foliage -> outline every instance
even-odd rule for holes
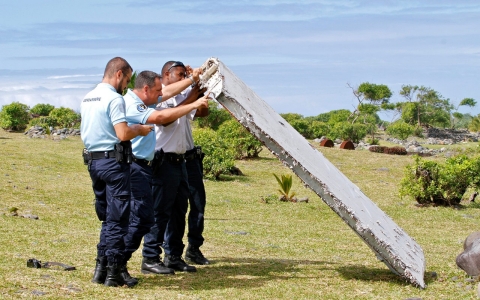
[[[30,117],[28,112],[29,108],[27,105],[17,102],[13,102],[13,103],[3,106],[0,112],[0,127],[6,130],[10,130],[19,131],[25,129],[29,121]]]
[[[323,122],[328,124],[332,126],[339,122],[343,122],[348,120],[348,117],[353,113],[350,111],[345,109],[341,109],[339,110],[335,110],[325,113],[320,114],[313,118],[317,121]]]
[[[55,108],[53,105],[49,104],[37,104],[31,108],[30,111],[31,114],[41,116],[48,116],[51,111]]]
[[[208,128],[195,128],[192,132],[195,143],[201,146],[205,155],[203,163],[204,174],[206,178],[214,179],[218,179],[221,174],[226,172],[234,166],[235,151],[228,145],[225,140],[221,138],[219,134],[213,130]]]
[[[281,193],[282,197],[282,201],[289,201],[293,202],[294,200],[295,193],[294,192],[290,193],[291,188],[293,182],[292,175],[281,175],[281,179],[275,174],[273,174],[275,177],[280,187],[279,192]]]
[[[480,114],[474,117],[473,117],[469,125],[468,124],[468,129],[473,132],[479,132],[480,130]]]
[[[291,124],[292,121],[300,120],[304,119],[303,115],[296,113],[283,113],[279,115],[284,118],[287,122]]]
[[[40,117],[34,118],[30,120],[29,125],[30,127],[35,126],[41,127],[47,130],[49,130],[50,127],[54,127],[55,125],[54,121],[49,117],[47,116],[42,116]]]
[[[220,106],[218,102],[211,100],[209,103],[209,112],[208,116],[195,119],[195,123],[198,128],[209,128],[215,130],[217,130],[223,122],[233,119],[229,112]]]
[[[444,163],[440,163],[433,161],[425,160],[417,156],[413,165],[408,165],[405,169],[404,176],[401,181],[400,195],[405,196],[407,195],[412,197],[420,204],[430,204],[450,206],[459,204],[463,196],[468,188],[478,189],[480,186],[480,156],[470,158],[465,155],[461,155],[449,158]]]
[[[262,150],[262,144],[246,129],[238,122],[232,119],[222,123],[218,129],[217,133],[222,139],[228,145],[234,150],[235,154],[235,159],[258,157],[258,155]]]
[[[398,103],[397,108],[401,112],[402,118],[406,123],[419,126],[428,126],[447,127],[451,124],[450,117],[451,112],[455,107],[450,103],[449,99],[445,99],[440,93],[428,87],[422,86],[403,85],[400,91],[400,95],[404,97],[407,101]]]
[[[379,145],[379,139],[376,139],[366,138],[365,142],[366,140],[366,144],[367,143],[371,145]]]
[[[50,112],[49,117],[51,120],[52,125],[53,123],[53,127],[60,127],[64,128],[77,127],[79,126],[81,118],[79,114],[74,111],[73,109],[62,107],[58,108],[55,108]]]
[[[394,122],[389,125],[386,130],[387,134],[388,134],[396,138],[403,140],[405,140],[411,135],[415,132],[415,127],[401,120]]]
[[[367,125],[356,123],[352,124],[348,122],[339,122],[333,127],[330,133],[330,137],[333,139],[339,138],[345,140],[351,140],[352,142],[357,143],[366,136],[368,129]]]

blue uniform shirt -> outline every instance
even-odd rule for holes
[[[126,116],[128,124],[146,124],[149,117],[156,109],[146,106],[143,102],[133,91],[129,89],[124,97],[126,106]],[[132,144],[133,154],[135,158],[142,159],[151,160],[154,158],[155,146],[155,134],[153,131],[146,136],[138,136],[132,139]]]
[[[106,83],[99,83],[96,88],[88,93],[84,98],[81,104],[81,136],[84,144],[88,151],[94,152],[99,151],[110,151],[114,149],[114,145],[120,142],[115,132],[114,125],[122,122],[126,122],[125,111],[125,103],[123,97],[116,91],[114,87]]]

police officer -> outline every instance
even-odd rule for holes
[[[152,172],[151,166],[155,150],[155,133],[152,132],[146,136],[139,136],[132,140],[133,153],[134,157],[131,167],[131,209],[129,229],[125,239],[125,263],[131,258],[133,252],[139,248],[143,236],[148,233],[154,222],[153,202],[151,190]],[[150,71],[141,71],[136,78],[134,90],[128,90],[124,97],[127,111],[126,116],[129,123],[155,124],[159,125],[171,122],[183,116],[191,111],[208,105],[208,101],[205,97],[189,104],[159,111],[153,108],[162,98],[162,86],[160,74]],[[174,270],[164,266],[162,262],[146,258],[142,263],[142,273],[173,274]],[[166,88],[167,97],[180,92],[192,83],[189,79],[185,79],[177,85]],[[125,281],[134,285],[137,281],[129,275],[125,264],[125,272],[121,272]],[[198,81],[202,69],[194,69],[191,77]]]
[[[95,198],[95,208],[99,219],[102,223],[99,242],[97,246],[97,263],[92,281],[114,287],[124,285],[124,281],[120,274],[120,268],[124,259],[123,255],[125,248],[124,237],[128,229],[130,202],[130,173],[129,154],[131,150],[130,140],[139,135],[146,135],[151,132],[151,126],[135,124],[130,126],[127,125],[125,114],[125,103],[121,94],[129,82],[132,74],[132,68],[125,59],[116,56],[107,63],[102,82],[93,90],[86,95],[81,104],[81,136],[85,147],[84,152],[84,159],[88,166]]]
[[[188,206],[189,188],[185,162],[185,153],[187,149],[187,141],[185,134],[190,130],[188,120],[193,118],[195,110],[169,124],[161,126],[156,126],[156,137],[154,170],[152,192],[154,199],[155,224],[144,238],[143,253],[144,259],[159,261],[161,252],[160,246],[163,246],[165,253],[164,263],[166,267],[179,271],[195,272],[196,268],[187,264],[182,258],[184,246],[182,240],[185,230],[185,219]],[[189,67],[180,62],[169,61],[162,67],[162,82],[165,87],[185,79]],[[173,107],[185,105],[198,98],[198,93],[182,93],[161,103],[156,108],[161,111]],[[197,83],[193,79],[191,83]]]

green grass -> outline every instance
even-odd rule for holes
[[[462,243],[467,235],[477,230],[480,217],[479,204],[467,204],[461,209],[436,207],[418,208],[413,200],[398,198],[398,183],[403,174],[403,167],[412,162],[412,157],[378,154],[367,151],[351,151],[332,148],[318,149],[400,226],[423,247],[427,264],[425,280],[428,286],[422,291],[390,272],[384,264],[378,261],[365,243],[313,192],[305,188],[295,175],[292,190],[300,197],[309,197],[309,203],[295,203],[270,200],[267,204],[260,199],[269,195],[278,196],[278,184],[272,174],[291,174],[290,170],[284,166],[265,149],[260,159],[236,161],[236,165],[246,176],[226,176],[223,181],[206,181],[207,200],[204,254],[214,262],[208,266],[198,266],[198,273],[169,276],[142,275],[139,270],[142,254],[136,251],[129,265],[130,274],[140,279],[140,284],[133,289],[104,287],[90,282],[94,266],[100,224],[95,215],[90,179],[81,158],[82,142],[78,137],[57,141],[46,139],[30,139],[20,133],[8,133],[1,131],[0,146],[3,156],[0,167],[0,298],[32,298],[39,293],[43,299],[276,299],[404,299],[414,297],[425,299],[476,299],[477,282],[469,283],[464,272],[456,267],[455,258],[463,250]],[[26,268],[28,258],[61,262],[75,266],[77,270],[69,272],[56,270]],[[28,213],[38,215],[39,220],[10,216],[9,209],[17,207],[20,215]],[[439,275],[432,279],[432,271]]]

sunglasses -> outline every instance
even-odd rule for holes
[[[172,68],[177,67],[184,67],[182,68],[186,69],[185,65],[181,62],[179,61],[175,61],[168,69],[167,71],[170,71]]]

